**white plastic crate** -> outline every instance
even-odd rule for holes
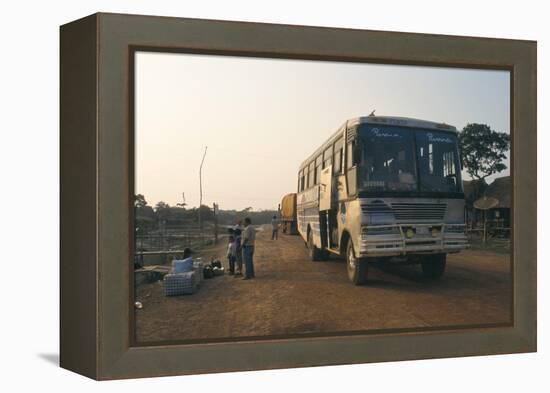
[[[197,286],[196,275],[195,271],[182,273],[170,274],[165,275],[164,280],[164,284],[165,296],[176,296],[186,294],[193,294],[196,290]]]

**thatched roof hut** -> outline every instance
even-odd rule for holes
[[[512,191],[511,182],[511,176],[505,176],[496,179],[489,185],[485,191],[485,196],[496,198],[500,203],[495,207],[500,209],[504,208],[511,209],[511,195]]]
[[[487,183],[483,180],[464,180],[463,183],[464,195],[467,207],[473,208],[473,204],[475,200],[479,198],[480,195],[483,195],[483,191],[487,188]]]

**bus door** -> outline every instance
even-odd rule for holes
[[[320,229],[321,237],[321,243],[324,248],[332,246],[330,239],[330,229],[331,227],[329,219],[332,205],[332,166],[330,165],[321,171],[320,179],[319,196]]]

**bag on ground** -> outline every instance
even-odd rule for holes
[[[222,264],[220,260],[215,260],[211,263],[212,267],[222,268]]]
[[[214,276],[213,269],[211,265],[206,265],[203,269],[203,275],[205,279],[209,279],[213,277]]]

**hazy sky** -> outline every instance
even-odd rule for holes
[[[208,149],[203,169],[203,204],[217,202],[221,209],[240,209],[250,206],[256,209],[276,208],[284,194],[296,191],[298,166],[349,118],[367,115],[376,108],[376,115],[403,116],[448,123],[460,130],[468,123],[485,123],[497,131],[509,133],[510,96],[508,72],[464,69],[248,58],[178,54],[140,53],[136,57],[136,193],[144,194],[150,206],[162,200],[172,205],[182,201],[182,191],[189,206],[197,206],[199,202],[199,166],[205,145]],[[509,174],[508,170],[497,176]]]

